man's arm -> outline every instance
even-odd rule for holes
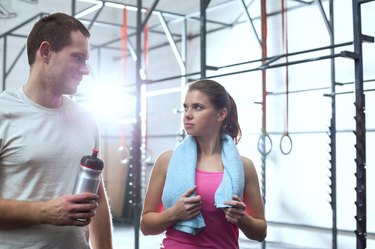
[[[72,226],[86,226],[91,222],[91,218],[94,216],[97,203],[98,196],[91,193],[84,193],[77,195],[67,195],[47,201],[22,201],[6,199],[0,199],[0,229],[8,229],[24,227],[37,224],[49,224],[63,226],[71,225]]]
[[[112,219],[109,206],[106,192],[104,188],[103,182],[101,181],[98,191],[99,198],[98,203],[99,205],[96,211],[96,213],[91,222],[89,226],[90,237],[90,241],[93,249],[113,249],[112,240]]]
[[[9,229],[28,226],[31,225],[38,224],[42,223],[40,219],[40,213],[39,211],[41,203],[36,202],[20,201],[4,199],[0,199],[0,229]]]

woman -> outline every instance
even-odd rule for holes
[[[265,239],[267,226],[264,215],[264,209],[260,193],[257,173],[251,160],[238,154],[238,160],[241,164],[231,163],[236,161],[237,148],[233,149],[242,136],[238,121],[236,104],[223,86],[213,80],[201,80],[190,84],[184,101],[184,126],[187,136],[182,143],[174,151],[170,150],[162,153],[157,159],[154,165],[145,199],[141,220],[141,229],[144,235],[155,235],[166,231],[166,235],[160,248],[172,249],[225,248],[225,249],[238,248],[239,228],[248,239],[260,241]],[[220,204],[217,197],[220,188],[224,192],[236,188],[240,191],[234,192]],[[225,179],[230,179],[229,185],[221,187]],[[193,167],[193,176],[190,178],[189,168]],[[227,157],[233,154],[232,159],[229,164]],[[177,198],[172,197],[177,194]],[[194,165],[190,166],[192,161]]]

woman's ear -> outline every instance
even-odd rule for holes
[[[51,46],[49,42],[45,41],[43,41],[40,46],[38,52],[43,61],[48,62],[51,56]]]
[[[227,108],[222,108],[218,113],[218,120],[219,122],[224,121],[228,114],[228,112]]]

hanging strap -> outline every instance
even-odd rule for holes
[[[267,95],[266,74],[266,69],[263,69],[262,72],[262,133],[258,140],[258,151],[262,154],[267,155],[271,152],[272,148],[272,142],[268,134],[267,135],[266,124],[266,114],[267,106],[266,99]],[[262,51],[262,63],[265,64],[267,56],[267,19],[266,4],[266,0],[261,0],[261,17],[262,39],[261,43]],[[266,148],[267,140],[270,145],[268,152]]]
[[[148,36],[149,31],[148,28],[148,23],[146,23],[143,30],[144,34],[144,69],[146,76],[147,76],[149,61],[149,53]]]
[[[124,4],[123,15],[123,22],[121,30],[121,44],[122,50],[121,48],[122,54],[123,64],[124,76],[125,78],[126,67],[127,49],[127,10],[125,5]]]
[[[285,0],[282,0],[282,41],[286,64],[285,69],[285,89],[286,87],[285,96],[285,100],[284,121],[284,131],[282,136],[280,140],[280,149],[282,153],[282,154],[287,155],[291,152],[292,148],[292,141],[289,135],[288,129],[289,111],[289,80],[288,59],[288,34],[287,13],[287,8]],[[289,142],[289,149],[285,149],[284,144],[286,143]],[[285,142],[284,143],[285,139],[289,140]]]
[[[261,0],[261,15],[262,39],[261,43],[262,49],[262,63],[265,64],[267,56],[267,23],[266,4],[266,0]],[[266,101],[267,92],[266,85],[266,71],[264,68],[262,71],[262,102],[263,106],[262,119],[262,133],[264,134],[268,133],[266,131],[266,112],[267,108]]]
[[[120,145],[118,148],[118,153],[119,159],[122,164],[126,164],[129,162],[130,156],[130,152],[128,147],[126,143],[125,136],[125,124],[121,123],[120,122],[121,134],[120,141]]]
[[[146,22],[143,29],[144,38],[143,45],[144,59],[144,63],[143,68],[145,75],[146,79],[148,76],[149,54],[149,35],[148,22]],[[144,148],[143,154],[144,152],[144,158],[145,162],[147,162],[151,160],[151,156],[148,147],[147,125],[147,111],[145,111],[144,115],[142,119],[143,119],[144,125],[144,139],[143,137],[144,144]],[[143,103],[145,106],[145,110],[149,109],[148,108],[148,105],[147,96],[146,99],[144,103]],[[147,8],[145,14],[147,14],[148,10]]]
[[[126,6],[124,5],[122,22],[123,21],[121,29],[121,54],[123,65],[123,76],[125,79],[126,75],[126,69],[127,49],[127,13]],[[129,160],[130,153],[125,140],[125,124],[120,124],[121,128],[120,145],[118,149],[118,153],[120,161],[123,164],[127,164]]]

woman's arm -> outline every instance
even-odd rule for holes
[[[153,167],[147,189],[142,212],[141,217],[140,227],[143,234],[148,235],[152,235],[159,234],[166,230],[168,227],[172,226],[176,219],[167,211],[163,212],[162,195],[164,185],[166,176],[167,169],[171,155],[172,155],[172,151],[166,151],[157,158]]]
[[[245,181],[244,191],[243,198],[243,202],[238,196],[234,196],[232,201],[225,202],[233,207],[226,210],[226,214],[228,221],[232,222],[237,224],[246,237],[253,240],[262,241],[265,239],[267,232],[267,225],[264,214],[264,207],[260,192],[259,182],[256,170],[251,160],[245,157],[242,157],[244,167]]]
[[[157,158],[152,171],[147,190],[142,213],[140,227],[144,235],[155,235],[163,232],[173,225],[178,220],[186,220],[197,216],[200,212],[201,200],[200,196],[189,197],[196,189],[196,187],[187,190],[172,207],[165,210],[162,203],[162,195],[169,161],[173,152],[174,151],[166,151]]]

